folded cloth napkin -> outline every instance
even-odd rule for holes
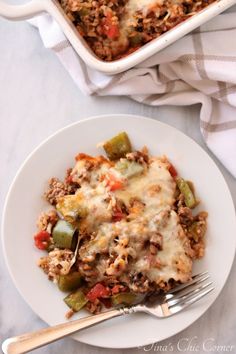
[[[96,95],[125,95],[139,102],[153,106],[164,105],[189,105],[201,103],[200,120],[200,128],[206,144],[232,174],[236,177],[236,39],[236,13],[221,14],[201,27],[135,67],[123,73],[110,76],[103,74],[88,67],[75,52],[55,21],[48,15],[39,16],[30,22],[38,28],[45,47],[53,50],[79,87],[85,94]]]

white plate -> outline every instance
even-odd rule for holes
[[[201,209],[209,211],[209,225],[207,233],[207,247],[204,259],[195,263],[194,272],[208,270],[214,283],[215,289],[210,295],[178,315],[165,319],[156,319],[144,314],[136,314],[112,320],[81,332],[72,336],[79,341],[98,346],[112,348],[122,348],[135,347],[152,343],[165,339],[181,331],[198,319],[209,307],[214,301],[222,289],[228,276],[234,258],[235,246],[236,223],[233,203],[227,186],[221,173],[215,164],[202,148],[184,134],[169,126],[154,120],[142,117],[122,115],[98,117],[82,121],[64,128],[42,143],[28,158],[19,171],[10,189],[6,202],[3,220],[3,239],[5,258],[15,285],[25,300],[40,317],[51,326],[65,321],[64,314],[68,310],[62,300],[64,296],[36,265],[36,261],[43,254],[33,246],[33,236],[36,230],[35,223],[38,215],[43,209],[48,208],[42,197],[48,179],[53,176],[63,177],[66,169],[73,165],[75,155],[79,152],[85,152],[89,154],[97,154],[103,152],[96,149],[96,144],[124,130],[128,133],[133,144],[137,149],[147,144],[151,153],[159,155],[166,154],[176,167],[180,175],[194,182],[198,196],[202,199]]]

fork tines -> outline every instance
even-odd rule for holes
[[[206,282],[210,277],[207,271],[193,276],[191,281],[186,284],[181,285],[166,294],[165,299],[165,303],[168,307],[168,310],[170,315],[178,312],[182,310],[188,306],[199,300],[212,291],[214,288],[211,281]]]

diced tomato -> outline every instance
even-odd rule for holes
[[[170,164],[169,171],[172,177],[175,178],[178,174],[177,170],[175,168],[172,164]]]
[[[109,39],[113,39],[113,40],[119,37],[119,33],[120,35],[118,24],[116,24],[112,23],[112,15],[111,13],[107,13],[104,21],[103,28],[103,32]]]
[[[46,250],[49,244],[50,240],[50,234],[46,231],[40,231],[39,233],[34,236],[34,242],[36,247],[41,250]]]
[[[110,185],[110,190],[112,191],[120,189],[124,186],[123,185],[122,181],[116,180],[117,181],[112,181]]]
[[[122,211],[115,211],[114,213],[113,211],[112,220],[115,222],[121,221],[124,217],[124,213],[123,215]]]
[[[105,185],[109,186],[111,192],[112,191],[113,191],[123,188],[123,181],[122,181],[118,179],[113,175],[110,173],[109,172],[106,176],[106,178],[107,184]]]
[[[98,298],[102,298],[106,297],[110,295],[110,290],[102,284],[101,283],[97,283],[88,293],[86,296],[87,297],[89,301],[93,302],[94,301]]]
[[[112,24],[110,25],[109,26],[109,27],[106,34],[107,34],[107,37],[111,39],[115,39],[118,38],[119,34],[119,29],[118,25],[114,25]]]

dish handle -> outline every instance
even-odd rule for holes
[[[20,5],[10,5],[5,2],[6,1],[0,0],[0,16],[10,20],[23,20],[31,18],[45,11],[45,1],[41,0],[32,0],[27,3]]]

